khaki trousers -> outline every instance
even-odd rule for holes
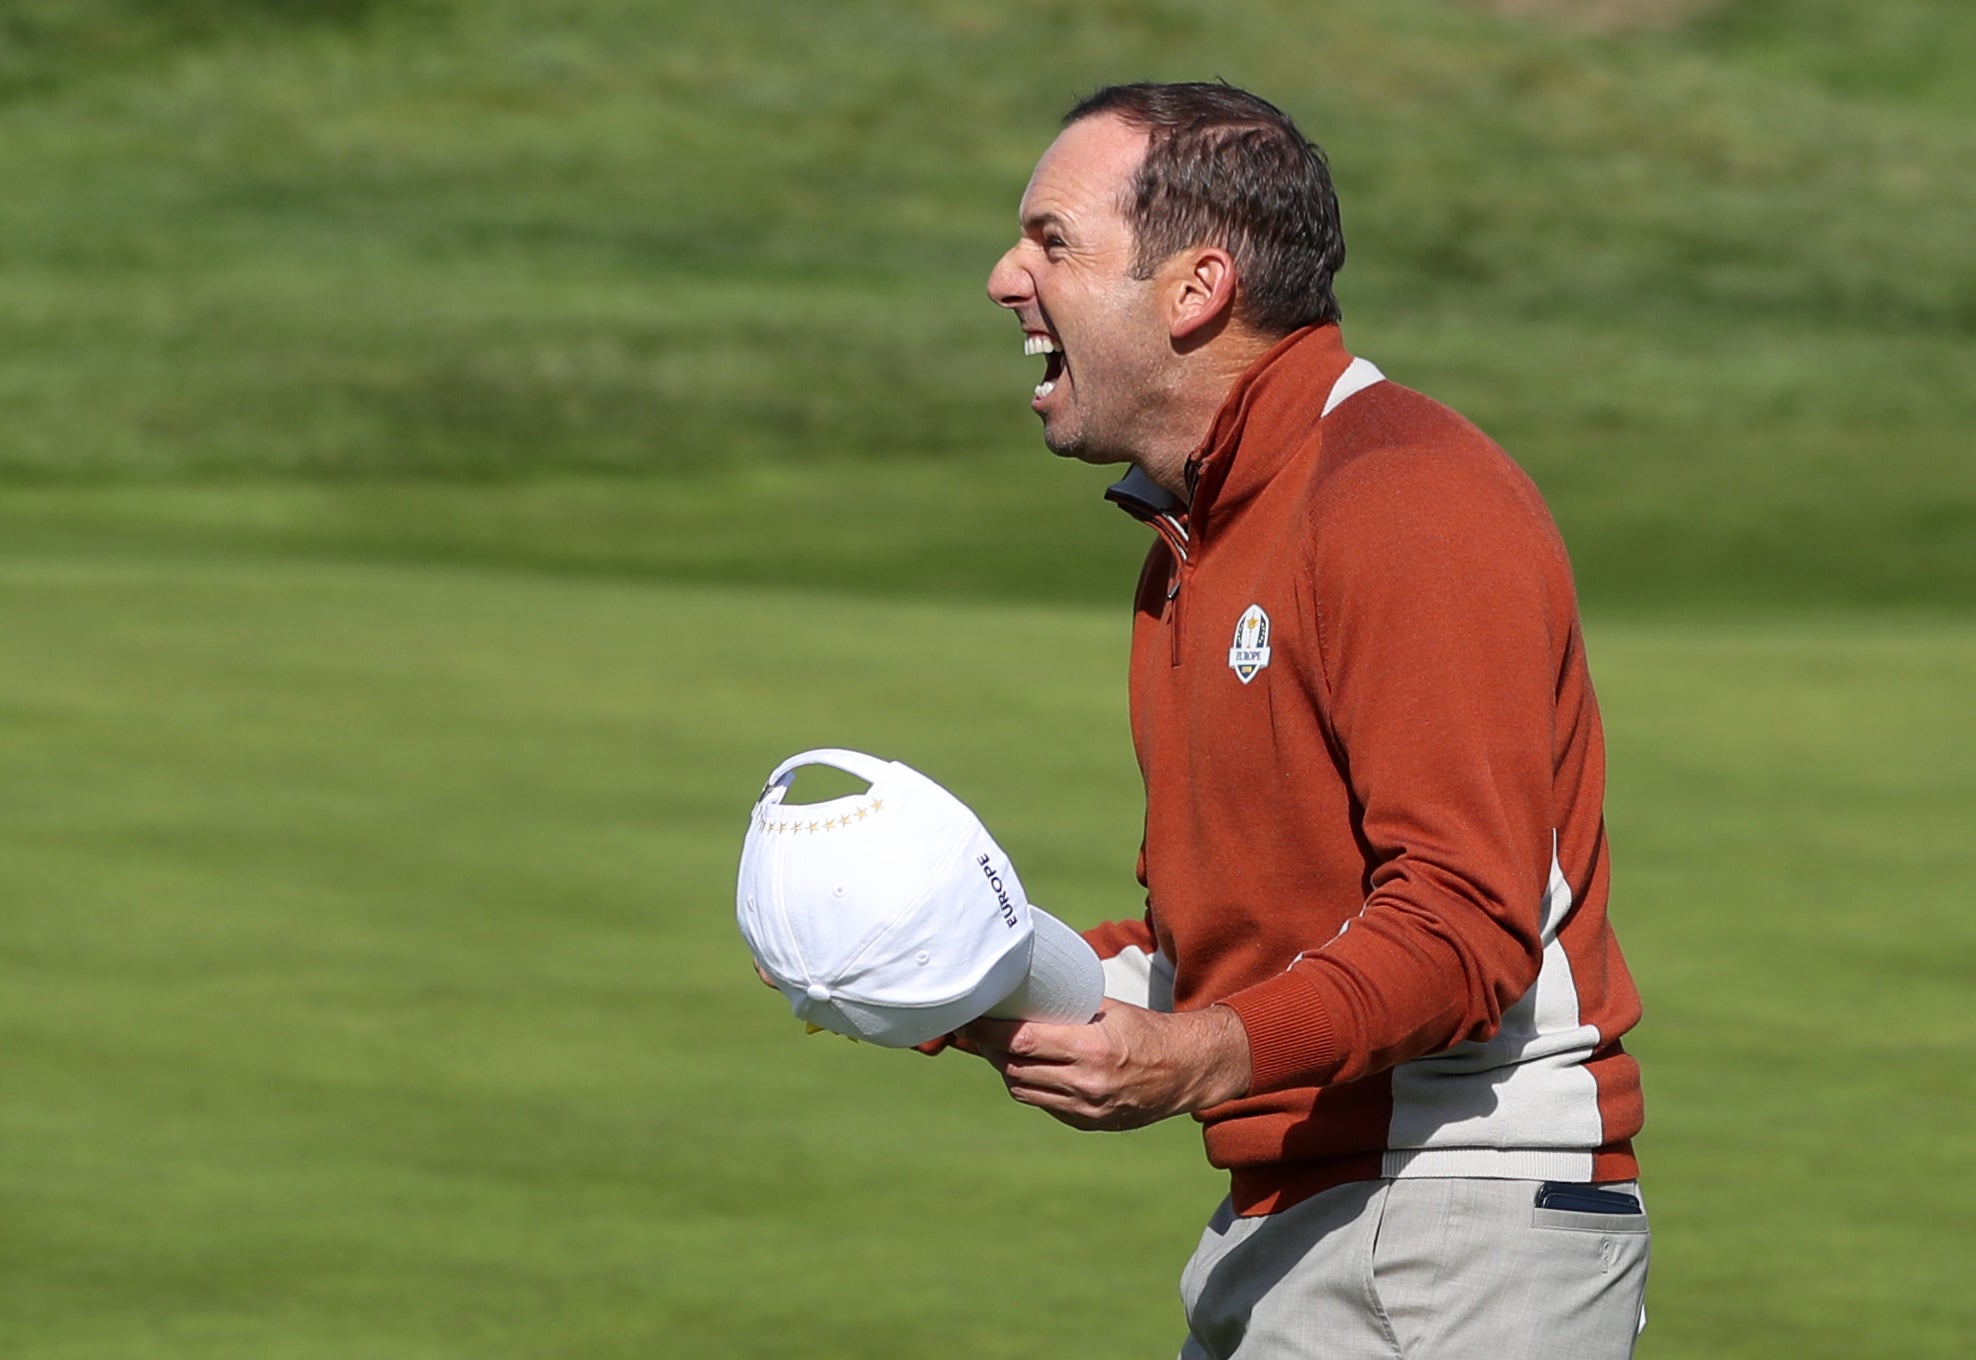
[[[1641,1327],[1650,1238],[1647,1216],[1582,1213],[1534,1207],[1538,1181],[1460,1178],[1413,1178],[1353,1183],[1319,1194],[1275,1215],[1239,1219],[1224,1200],[1182,1275],[1181,1290],[1190,1330],[1179,1360],[1619,1360],[1630,1355]]]

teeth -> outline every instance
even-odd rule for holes
[[[1034,389],[1034,396],[1039,399],[1046,397],[1054,390],[1055,385],[1054,381],[1047,381],[1037,385]]]
[[[1046,335],[1030,335],[1025,338],[1023,351],[1026,356],[1055,353],[1057,349],[1051,338]]]

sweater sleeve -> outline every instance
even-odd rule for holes
[[[1083,936],[1102,960],[1110,959],[1133,949],[1149,955],[1158,948],[1149,922],[1142,918],[1137,920],[1124,920],[1107,922],[1083,931]]]
[[[1575,610],[1563,547],[1536,491],[1506,457],[1476,436],[1477,447],[1389,449],[1362,457],[1331,477],[1315,500],[1305,604],[1314,613],[1320,663],[1305,678],[1345,766],[1370,875],[1363,908],[1335,937],[1279,974],[1228,999],[1249,1032],[1255,1091],[1348,1081],[1498,1030],[1502,1013],[1532,986],[1541,962],[1541,901],[1553,853],[1552,786],[1557,673]]]

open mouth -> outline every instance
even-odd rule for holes
[[[1037,384],[1034,390],[1034,398],[1039,401],[1049,396],[1065,372],[1065,358],[1051,336],[1039,333],[1031,333],[1024,338],[1024,353],[1029,356],[1042,355],[1046,358],[1045,372],[1042,381]]]

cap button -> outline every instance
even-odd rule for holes
[[[829,988],[820,983],[812,983],[806,990],[807,997],[812,1001],[823,1002],[830,1000],[831,994]]]

